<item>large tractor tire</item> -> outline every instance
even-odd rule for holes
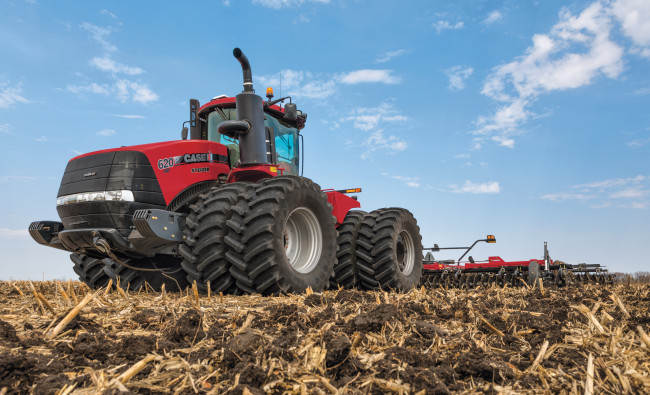
[[[337,257],[337,261],[334,267],[334,272],[331,284],[333,288],[339,287],[348,288],[352,288],[356,287],[359,281],[356,259],[356,250],[358,234],[362,219],[368,214],[364,211],[358,210],[348,212],[343,222],[338,228],[338,235],[337,242],[338,246]]]
[[[105,272],[113,278],[114,282],[119,282],[120,287],[126,290],[137,291],[147,289],[145,283],[151,289],[155,291],[160,291],[164,283],[166,291],[175,292],[184,290],[189,284],[186,279],[187,273],[181,268],[180,259],[170,255],[157,255],[151,258],[129,259],[125,259],[122,263],[110,261],[110,265],[105,267]]]
[[[206,193],[199,196],[198,200],[190,206],[190,212],[186,220],[185,240],[179,248],[179,252],[183,258],[182,267],[187,273],[187,279],[190,284],[196,282],[199,292],[203,293],[207,292],[209,282],[211,291],[233,294],[240,293],[232,276],[229,271],[231,264],[225,259],[226,247],[224,240],[226,230],[225,225],[226,221],[230,219],[233,213],[233,207],[237,204],[239,195],[252,187],[252,184],[244,183],[234,183],[223,187],[213,189]]]
[[[105,266],[110,264],[110,259],[98,259],[89,257],[83,254],[73,254],[69,256],[74,265],[73,269],[78,276],[80,280],[93,289],[96,289],[107,286],[111,278],[104,270]]]
[[[357,265],[359,269],[359,277],[364,288],[389,290],[406,291],[419,285],[421,280],[423,265],[423,258],[420,231],[416,220],[410,212],[402,208],[388,208],[373,211],[362,220],[357,243]]]
[[[254,193],[248,197],[248,207],[244,210],[238,205],[239,212],[227,222],[229,233],[225,240],[229,247],[226,257],[232,265],[231,271],[241,289],[248,292],[255,292],[267,295],[294,292],[302,292],[309,287],[314,291],[319,292],[327,288],[336,259],[337,241],[336,221],[332,213],[332,207],[318,185],[306,178],[294,176],[282,176],[264,180],[256,186]]]

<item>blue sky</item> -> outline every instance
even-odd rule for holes
[[[235,95],[241,91],[241,69],[232,56],[233,47],[241,47],[251,61],[256,91],[263,95],[267,85],[273,86],[277,95],[292,95],[299,108],[309,114],[305,135],[305,174],[325,188],[363,187],[359,198],[365,210],[397,205],[412,210],[420,225],[425,246],[463,246],[489,233],[497,236],[497,244],[479,246],[472,254],[478,260],[497,254],[510,261],[542,257],[543,242],[548,240],[552,257],[572,263],[586,262],[607,265],[611,270],[632,272],[648,269],[647,246],[650,232],[650,3],[646,0],[589,1],[482,1],[450,2],[358,0],[240,0],[201,2],[57,2],[0,0],[0,138],[5,164],[0,170],[0,279],[74,278],[67,254],[35,244],[26,233],[31,220],[56,218],[56,193],[67,161],[75,155],[104,148],[179,139],[182,122],[188,119],[188,98],[197,98],[203,103],[220,94]]]

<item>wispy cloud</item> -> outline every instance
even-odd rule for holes
[[[365,83],[373,83],[396,84],[400,82],[399,77],[393,76],[391,70],[375,70],[371,69],[359,70],[341,73],[314,73],[307,71],[300,71],[285,69],[278,74],[270,75],[254,76],[255,83],[267,86],[282,87],[282,94],[300,97],[324,99],[332,95],[336,92],[340,85],[353,85]],[[280,75],[282,79],[280,82]]]
[[[116,131],[112,129],[103,129],[95,133],[99,136],[106,136],[104,137],[112,136],[116,134]]]
[[[110,27],[102,27],[86,22],[80,26],[89,32],[90,38],[94,41],[100,44],[104,51],[104,55],[100,57],[94,57],[89,60],[90,66],[108,74],[108,81],[102,82],[90,81],[86,81],[76,84],[70,84],[66,86],[65,90],[72,93],[78,94],[87,93],[98,94],[115,97],[122,102],[130,101],[146,104],[157,101],[159,97],[148,85],[140,81],[134,81],[124,76],[134,76],[142,74],[145,72],[142,68],[123,64],[114,60],[113,57],[118,48],[107,39],[114,30]]]
[[[380,70],[365,69],[348,72],[342,75],[340,78],[341,83],[346,84],[372,83],[395,84],[399,83],[400,79],[392,75],[392,70]]]
[[[107,15],[112,18],[117,20],[117,16],[111,12],[105,9],[103,9],[99,12],[103,15]]]
[[[24,239],[29,239],[30,237],[29,233],[27,229],[0,229],[0,238],[7,239],[17,239],[15,238]]]
[[[649,144],[650,144],[650,136],[649,138],[645,138],[633,140],[626,143],[626,145],[633,148],[637,148],[645,146]]]
[[[382,176],[390,178],[394,180],[402,181],[403,183],[412,188],[418,188],[422,186],[421,182],[420,181],[420,177],[399,176],[395,176],[387,173],[381,173]]]
[[[400,137],[390,134],[385,133],[386,125],[396,122],[405,121],[409,119],[387,103],[383,103],[378,106],[370,108],[361,107],[353,109],[349,115],[341,119],[333,125],[336,129],[342,123],[352,123],[354,128],[365,133],[362,137],[349,141],[347,144],[362,148],[361,158],[366,159],[371,157],[373,153],[379,151],[388,154],[395,154],[406,150],[408,146],[407,142]]]
[[[365,131],[369,131],[376,128],[380,122],[384,123],[405,121],[409,119],[387,103],[382,103],[377,107],[367,108],[361,107],[354,109],[350,115],[341,119],[341,122],[352,122],[354,127],[354,128]]]
[[[122,118],[131,119],[145,119],[146,117],[142,115],[130,114],[114,114],[114,116]],[[185,104],[184,102],[183,104]]]
[[[0,124],[0,134],[12,135],[13,134],[10,129],[10,125],[8,124]]]
[[[387,173],[382,173],[382,176],[401,181],[405,184],[410,187],[417,188],[421,187],[420,177],[415,177],[396,175],[391,175]]]
[[[253,0],[253,4],[258,4],[269,8],[278,9],[294,6],[299,6],[305,3],[317,3],[326,4],[330,2],[330,0]]]
[[[444,71],[449,79],[449,89],[453,91],[459,91],[465,88],[465,82],[472,74],[474,70],[472,67],[466,66],[458,65],[448,69]]]
[[[385,52],[381,56],[374,61],[377,63],[384,63],[388,62],[394,58],[402,56],[409,53],[410,51],[411,50],[404,49],[400,49],[398,50]]]
[[[560,90],[574,89],[590,84],[599,77],[617,78],[623,70],[623,48],[612,40],[613,18],[609,8],[601,2],[594,2],[577,15],[573,15],[568,9],[561,9],[559,20],[547,34],[537,34],[532,37],[533,45],[527,49],[525,54],[508,63],[496,67],[487,78],[481,93],[501,103],[495,112],[477,119],[475,147],[479,149],[484,142],[491,140],[510,148],[514,147],[513,136],[521,132],[521,126],[537,115],[530,108],[540,95]]]
[[[464,22],[460,21],[457,22],[453,24],[446,20],[440,20],[433,23],[433,26],[436,30],[438,34],[446,30],[456,30],[463,29],[464,27]]]
[[[502,19],[503,17],[502,13],[497,10],[493,10],[495,11],[490,12],[487,17],[483,20],[483,23],[489,25],[494,23]]]
[[[14,104],[19,103],[29,103],[29,101],[21,95],[22,89],[20,85],[11,86],[8,82],[0,82],[0,108],[8,108]]]
[[[46,136],[40,136],[42,137],[35,138],[34,141],[39,142],[47,142],[48,140]]]
[[[650,204],[650,178],[643,175],[639,175],[634,177],[607,179],[599,181],[575,185],[570,187],[568,191],[553,193],[541,196],[542,199],[555,202],[574,201],[586,201],[593,202],[592,208],[614,207],[631,208],[647,208]]]
[[[19,183],[30,182],[36,180],[36,178],[35,177],[25,176],[0,176],[0,183],[6,183],[21,182]]]
[[[500,193],[500,186],[498,182],[494,181],[483,183],[475,183],[471,181],[467,180],[462,186],[454,185],[450,185],[451,192],[456,193],[483,194],[496,194]]]
[[[108,41],[107,38],[113,30],[110,26],[108,27],[101,27],[88,22],[84,22],[81,24],[81,28],[89,32],[91,39],[101,45],[103,49],[107,52],[113,52],[117,51],[117,47]]]
[[[107,72],[114,74],[139,75],[145,71],[138,67],[133,67],[118,63],[113,60],[107,56],[103,57],[95,57],[90,60],[90,65],[102,71]]]

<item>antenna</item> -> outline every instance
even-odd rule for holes
[[[280,70],[280,74],[279,91],[279,97],[282,97],[282,70]]]

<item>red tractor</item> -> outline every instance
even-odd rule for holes
[[[311,180],[300,175],[300,143],[307,116],[287,97],[272,101],[272,91],[267,91],[268,102],[254,93],[250,65],[242,51],[237,48],[232,52],[243,69],[244,91],[235,97],[219,96],[201,107],[195,99],[190,100],[189,140],[188,129],[184,127],[181,140],[109,149],[77,156],[68,162],[58,193],[57,208],[61,221],[36,221],[29,226],[30,235],[40,244],[72,252],[73,268],[83,282],[92,287],[106,286],[110,279],[124,288],[139,289],[147,283],[154,289],[182,289],[195,281],[200,291],[273,294],[303,291],[310,286],[315,292],[334,286],[406,290],[420,284],[423,257],[419,228],[411,213],[403,208],[380,209],[368,213],[352,209],[361,207],[356,198],[345,195],[361,190],[323,190]],[[283,108],[277,104],[289,99]]]

